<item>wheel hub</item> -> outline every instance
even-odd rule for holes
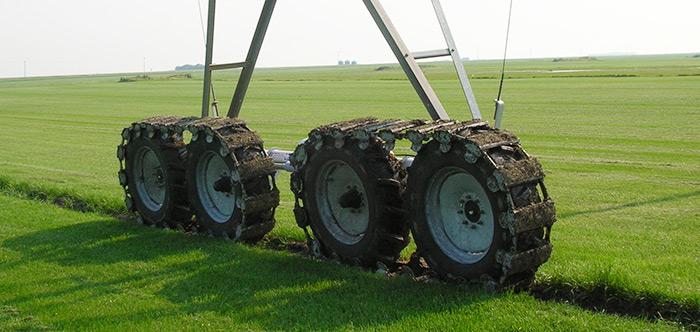
[[[477,229],[479,226],[484,224],[484,220],[481,220],[482,216],[487,213],[482,209],[480,200],[476,198],[474,193],[464,193],[462,197],[459,202],[458,214],[464,215],[464,219],[462,222],[463,225],[467,226],[471,229]]]
[[[162,168],[159,167],[156,171],[156,173],[155,173],[158,183],[162,185],[162,184],[166,183],[165,182],[164,174]]]
[[[338,202],[341,207],[346,209],[348,208],[352,209],[351,212],[355,212],[355,211],[360,209],[363,205],[363,196],[361,192],[354,186],[347,186],[348,191],[340,197]]]
[[[230,194],[233,190],[233,183],[231,178],[224,173],[220,176],[219,180],[215,181],[213,185],[213,189],[218,192],[221,193],[226,194]]]

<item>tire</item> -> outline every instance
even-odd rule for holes
[[[180,156],[184,153],[185,147],[184,143],[173,135],[164,139],[162,134],[157,129],[150,138],[144,135],[139,135],[131,140],[126,147],[125,171],[130,194],[133,198],[134,205],[145,225],[166,226],[174,228],[178,225],[188,226],[191,221],[191,214],[188,208],[187,195],[185,188],[184,164]]]
[[[222,157],[220,153],[221,144],[216,138],[210,142],[204,139],[193,140],[187,147],[189,163],[186,174],[188,192],[191,198],[191,203],[195,213],[198,226],[211,235],[223,236],[233,238],[243,218],[241,207],[242,205],[243,193],[241,183],[236,181],[237,175],[236,164],[230,155]]]
[[[264,151],[263,142],[259,135],[248,128],[239,119],[219,118],[209,118],[197,127],[192,127],[193,138],[188,147],[189,162],[187,170],[188,190],[197,219],[198,227],[208,234],[251,243],[258,241],[274,228],[275,223],[274,212],[279,203],[279,193],[274,180],[274,162]]]
[[[376,139],[371,139],[366,149],[361,149],[354,139],[346,138],[342,147],[338,149],[331,138],[325,137],[323,146],[317,150],[310,144],[299,147],[307,149],[308,161],[301,170],[297,170],[301,175],[304,190],[301,195],[312,232],[319,243],[323,254],[330,257],[337,257],[344,261],[369,267],[376,267],[377,262],[382,262],[388,265],[394,264],[401,251],[409,242],[409,229],[404,220],[405,213],[400,193],[401,185],[397,178],[396,159],[383,149],[381,142]]]
[[[505,194],[500,191],[493,193],[487,184],[490,169],[483,157],[471,164],[465,160],[465,149],[463,144],[453,144],[451,149],[446,153],[440,152],[440,144],[436,141],[431,141],[419,152],[408,171],[407,190],[407,203],[409,207],[409,222],[419,253],[426,261],[430,268],[440,275],[443,280],[454,280],[481,281],[486,274],[493,280],[499,280],[503,272],[496,258],[499,249],[506,250],[511,241],[508,231],[502,228],[498,221],[501,214],[508,211]]]

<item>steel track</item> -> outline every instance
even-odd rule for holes
[[[422,120],[379,120],[375,118],[362,118],[318,127],[310,132],[308,140],[298,146],[291,160],[297,171],[292,177],[291,186],[296,199],[295,213],[299,226],[306,230],[305,212],[302,207],[303,180],[300,176],[309,156],[319,149],[330,138],[337,148],[342,148],[348,138],[356,141],[362,149],[379,140],[387,151],[393,150],[397,141],[408,140],[413,151],[418,152],[430,141],[439,141],[440,151],[447,153],[457,144],[466,148],[465,161],[478,166],[484,174],[488,174],[488,189],[505,197],[507,208],[497,219],[501,227],[508,230],[509,245],[497,251],[497,261],[502,272],[497,280],[466,280],[467,282],[494,283],[498,287],[530,282],[537,268],[549,259],[552,249],[550,238],[551,227],[557,218],[553,200],[549,196],[543,183],[544,172],[538,161],[525,153],[516,136],[506,131],[493,129],[486,122],[478,121],[459,122],[442,120],[434,122]],[[263,151],[263,141],[258,134],[250,130],[242,120],[227,118],[172,117],[166,116],[139,121],[124,129],[117,153],[120,164],[119,179],[125,193],[125,200],[128,210],[137,214],[125,169],[128,143],[139,135],[172,137],[176,146],[184,144],[182,136],[187,129],[195,139],[217,140],[222,144],[221,153],[235,159],[237,176],[243,185],[243,220],[232,239],[241,240],[260,238],[275,226],[274,213],[279,201],[279,193],[274,182],[274,163],[271,158],[247,158],[245,151],[252,149]],[[401,171],[396,164],[397,177],[405,177],[393,183],[405,187],[406,173]],[[190,230],[197,232],[207,232],[196,223],[196,216]],[[187,156],[183,153],[181,160],[184,167],[188,166]],[[190,204],[177,209],[193,211]],[[186,225],[181,219],[173,224]]]
[[[243,241],[259,239],[271,230],[275,225],[274,212],[279,203],[279,193],[274,180],[274,161],[266,155],[263,148],[263,141],[257,133],[249,129],[243,120],[228,118],[205,118],[169,116],[141,120],[124,129],[122,133],[122,142],[118,147],[117,155],[120,162],[120,169],[119,173],[120,183],[124,189],[126,205],[130,212],[138,214],[128,182],[125,161],[129,157],[126,152],[130,141],[140,135],[173,137],[176,144],[184,145],[183,134],[186,130],[192,133],[192,140],[203,139],[209,142],[218,141],[221,145],[220,153],[227,158],[232,158],[235,164],[235,181],[241,185],[241,196],[237,204],[243,213],[239,225],[232,234],[215,234],[198,223],[196,216],[190,227],[182,230],[209,233],[213,235],[226,237],[238,241]],[[182,168],[190,166],[185,152],[181,156]],[[191,200],[187,205],[178,208],[194,211]],[[184,221],[179,221],[175,224],[185,225]],[[184,183],[179,183],[178,186],[186,187]],[[190,201],[194,195],[190,192]]]
[[[552,249],[550,238],[551,227],[556,220],[556,213],[553,200],[548,196],[543,180],[545,175],[539,162],[525,153],[516,136],[506,131],[493,129],[486,122],[478,121],[461,122],[440,120],[435,122],[420,120],[380,120],[370,117],[336,123],[319,127],[311,131],[307,141],[298,146],[292,158],[292,162],[296,170],[291,186],[296,198],[295,215],[300,226],[306,230],[306,213],[303,208],[303,179],[301,175],[310,155],[314,153],[330,138],[337,148],[341,148],[347,138],[356,139],[360,146],[369,146],[369,141],[379,137],[387,151],[393,150],[397,141],[408,140],[413,151],[418,152],[431,140],[440,142],[440,151],[445,153],[451,150],[456,143],[466,148],[465,161],[478,166],[484,174],[488,174],[488,191],[501,194],[507,202],[507,208],[498,217],[499,226],[507,230],[510,243],[507,248],[498,249],[496,259],[502,272],[497,280],[466,280],[467,282],[490,283],[500,287],[530,283],[537,268],[549,259]],[[442,279],[454,279],[446,275]],[[403,179],[402,186],[407,182]]]

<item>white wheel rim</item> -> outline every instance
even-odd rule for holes
[[[157,211],[161,209],[163,205],[166,191],[165,175],[160,161],[154,151],[149,146],[142,146],[136,152],[134,162],[134,169],[136,190],[144,205],[151,211]]]
[[[317,178],[316,201],[323,224],[335,239],[344,244],[351,245],[358,243],[364,236],[369,226],[369,212],[366,191],[360,178],[350,166],[343,161],[333,160],[325,163],[321,169]]]
[[[494,220],[493,211],[487,193],[476,178],[463,169],[456,167],[447,167],[442,169],[431,178],[427,191],[425,216],[431,233],[437,244],[444,253],[453,260],[462,264],[472,264],[481,260],[488,252],[493,240],[494,230]]]
[[[231,171],[219,154],[207,150],[202,156],[196,167],[196,186],[200,201],[209,216],[217,223],[225,223],[230,219],[234,211],[236,202],[236,197],[235,190],[226,191],[216,190],[215,183],[223,179],[231,179]]]

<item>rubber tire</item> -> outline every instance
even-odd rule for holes
[[[408,172],[406,195],[409,208],[409,222],[419,255],[423,257],[430,268],[437,273],[444,280],[466,279],[468,281],[480,281],[483,275],[488,275],[494,280],[498,280],[502,274],[502,270],[496,260],[496,254],[499,249],[507,249],[509,242],[509,232],[502,228],[498,221],[500,214],[507,211],[507,207],[503,193],[494,193],[489,190],[487,184],[487,176],[482,169],[488,169],[486,160],[482,157],[474,164],[470,164],[464,159],[465,150],[462,144],[454,144],[451,150],[445,154],[440,151],[438,142],[434,140],[424,146],[418,154]],[[433,176],[444,167],[459,167],[474,176],[485,191],[489,199],[494,218],[494,229],[492,242],[488,252],[481,260],[471,264],[465,264],[454,260],[444,253],[433,236],[425,212],[426,197],[430,182]]]
[[[195,141],[190,142],[187,147],[188,151],[188,165],[186,173],[187,185],[187,190],[190,197],[191,205],[195,211],[197,225],[205,232],[211,232],[216,236],[225,235],[230,238],[234,238],[238,227],[241,223],[243,219],[242,210],[236,205],[230,218],[225,223],[220,223],[214,220],[202,203],[199,194],[197,186],[196,172],[197,166],[205,152],[210,151],[218,155],[221,147],[220,141],[216,138],[209,144],[203,137]],[[232,173],[235,173],[236,167],[234,160],[229,156],[223,158],[226,165]],[[242,197],[241,183],[237,182],[234,188],[236,197]]]
[[[191,219],[191,213],[183,208],[188,206],[185,188],[184,164],[180,156],[181,150],[171,137],[163,140],[160,131],[155,131],[153,138],[147,138],[142,135],[131,140],[126,147],[125,171],[127,176],[128,186],[136,208],[145,225],[150,225],[176,227],[177,224],[188,224]],[[134,173],[134,159],[129,156],[135,156],[137,151],[144,146],[150,148],[155,154],[163,170],[166,184],[163,204],[159,210],[150,210],[145,204],[137,189],[135,181],[137,177]]]
[[[389,155],[378,141],[373,140],[368,148],[361,150],[355,140],[347,138],[343,147],[339,149],[334,146],[333,140],[326,138],[322,148],[317,151],[312,147],[307,148],[309,159],[303,170],[303,199],[313,234],[320,244],[322,252],[329,257],[336,255],[344,261],[374,268],[379,260],[387,265],[394,264],[401,251],[408,243],[409,229],[404,220],[405,212],[398,182],[392,185],[379,179],[393,179],[394,174]],[[336,239],[325,226],[317,205],[315,194],[319,181],[315,178],[323,165],[332,160],[339,160],[350,166],[360,179],[365,189],[369,213],[367,230],[360,241],[350,246]]]

